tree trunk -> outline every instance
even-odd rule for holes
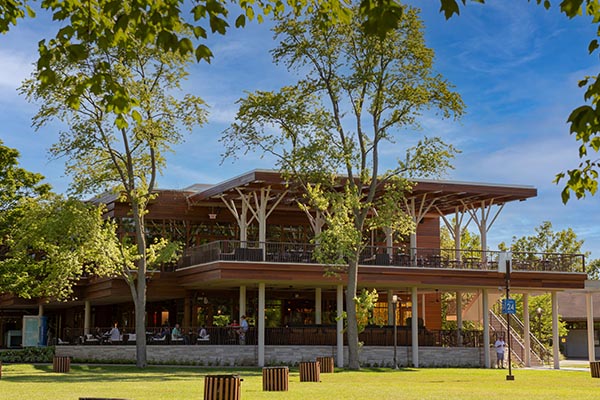
[[[140,368],[145,368],[147,365],[146,338],[146,291],[145,274],[143,275],[138,275],[138,294],[137,298],[134,302],[135,307],[136,337],[136,366]]]
[[[348,368],[352,370],[356,370],[360,369],[359,354],[358,322],[357,319],[355,300],[357,289],[358,259],[349,262],[348,280],[346,295],[347,328],[346,330],[348,347]]]
[[[133,217],[135,222],[136,240],[138,251],[140,258],[137,263],[138,268],[137,279],[137,292],[133,297],[134,301],[136,328],[135,327],[136,337],[136,366],[144,369],[147,365],[146,338],[146,271],[147,267],[146,262],[146,250],[144,230],[145,230],[143,213],[141,212],[138,204],[132,204]]]

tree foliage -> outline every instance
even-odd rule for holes
[[[103,220],[103,209],[72,198],[66,199],[58,195],[49,194],[42,197],[21,199],[18,206],[19,212],[15,222],[7,232],[8,253],[0,262],[0,293],[11,293],[23,298],[43,298],[57,300],[71,299],[73,287],[82,276],[92,274],[102,276],[115,274],[114,268],[118,250],[114,224]]]
[[[590,255],[581,251],[585,240],[579,240],[574,231],[570,228],[556,232],[552,229],[552,225],[550,221],[544,221],[540,226],[535,228],[535,234],[518,238],[514,236],[509,247],[504,241],[498,245],[501,250],[509,250],[513,252],[528,253],[548,253],[579,254]],[[551,343],[552,333],[552,319],[551,294],[543,294],[545,295],[531,296],[529,303],[529,313],[532,333],[534,333],[542,343],[547,345]],[[517,300],[517,316],[523,319],[522,295],[518,294],[514,296]],[[559,321],[559,335],[564,336],[567,332],[565,322]],[[538,307],[541,311],[541,315],[538,316],[537,311]]]
[[[475,233],[471,232],[465,227],[461,231],[461,250],[468,250],[481,251],[481,239],[479,235]],[[450,232],[446,226],[442,226],[440,229],[440,249],[454,249],[455,245],[454,241],[451,236]]]
[[[255,91],[240,100],[236,121],[223,135],[227,156],[238,156],[248,151],[257,151],[272,155],[281,170],[303,185],[307,196],[303,201],[309,209],[318,210],[325,216],[326,228],[314,239],[319,243],[315,255],[321,262],[332,265],[349,275],[345,304],[354,304],[357,293],[357,276],[359,256],[365,245],[365,230],[391,228],[405,234],[414,229],[414,224],[400,208],[402,196],[410,187],[410,178],[418,176],[436,176],[448,168],[456,150],[437,138],[424,138],[413,148],[404,148],[396,166],[384,172],[380,165],[381,147],[395,144],[402,129],[418,126],[419,115],[425,110],[435,109],[445,118],[462,114],[463,102],[443,78],[432,71],[433,52],[424,45],[423,27],[415,10],[405,7],[397,29],[392,30],[384,37],[366,34],[361,24],[360,13],[355,9],[353,20],[328,27],[319,13],[303,18],[289,16],[280,20],[274,30],[279,44],[272,52],[275,62],[300,75],[298,82],[274,92]],[[347,309],[348,321],[349,367],[358,368],[358,318],[354,306]]]
[[[16,207],[21,199],[40,196],[48,193],[51,189],[50,185],[43,183],[44,178],[41,174],[31,172],[19,167],[19,163],[18,159],[20,155],[18,150],[5,146],[0,139],[0,258],[4,257],[8,249],[8,240],[10,237],[10,228],[15,224],[19,214],[19,209]]]
[[[575,232],[570,228],[557,232],[553,231],[551,221],[544,221],[540,226],[535,228],[535,234],[518,238],[513,236],[510,246],[503,242],[499,244],[500,250],[509,250],[513,252],[526,253],[550,253],[573,254],[580,254],[589,255],[589,252],[584,254],[582,250],[584,240],[579,240]]]
[[[47,193],[50,191],[50,185],[42,183],[44,176],[38,173],[31,172],[19,167],[18,159],[20,156],[18,150],[5,146],[0,139],[0,211],[2,216],[7,210],[14,208],[20,199],[28,197],[33,197]]]
[[[41,12],[52,13],[52,20],[59,21],[60,25],[55,37],[42,40],[39,44],[39,58],[37,64],[37,76],[41,85],[54,84],[60,71],[56,60],[67,57],[69,62],[78,63],[92,57],[95,50],[88,48],[87,43],[94,43],[101,52],[118,47],[125,47],[131,40],[144,46],[154,46],[168,53],[177,53],[209,62],[213,56],[211,49],[206,45],[210,34],[224,34],[233,26],[244,27],[248,21],[257,20],[261,23],[265,17],[282,15],[287,11],[299,15],[306,12],[319,14],[323,23],[329,25],[348,21],[351,15],[349,2],[345,0],[243,0],[230,2],[222,0],[51,0],[7,0],[0,3],[0,33],[6,32],[22,18],[36,16],[31,3]],[[382,0],[378,1],[362,0],[360,4],[360,16],[365,29],[381,36],[398,25],[402,9],[396,0]],[[126,113],[136,106],[136,99],[120,81],[111,79],[110,65],[98,64],[92,74],[79,81],[79,88],[72,96],[83,96],[86,90],[99,85],[107,87],[109,93],[119,93],[113,103],[121,112]]]
[[[66,156],[67,171],[73,178],[71,190],[77,193],[95,193],[109,189],[120,195],[122,200],[130,204],[135,233],[131,243],[123,240],[121,248],[121,273],[129,284],[134,302],[136,319],[136,335],[145,336],[146,274],[152,261],[170,259],[176,247],[163,241],[147,246],[145,232],[145,216],[148,204],[155,195],[156,180],[165,164],[164,154],[182,140],[181,129],[190,130],[206,121],[205,103],[199,98],[188,94],[178,97],[181,82],[187,75],[185,67],[191,62],[190,53],[166,50],[139,38],[135,32],[123,27],[122,31],[114,32],[117,38],[107,44],[97,31],[82,44],[86,57],[75,57],[68,51],[54,52],[48,66],[53,72],[52,79],[44,79],[45,72],[38,69],[22,89],[29,99],[40,103],[40,109],[33,120],[38,128],[55,118],[66,124],[69,128],[61,132],[59,140],[50,150],[55,156]],[[137,341],[137,366],[146,367],[146,342]],[[85,9],[102,19],[107,17],[95,2],[96,9]],[[126,3],[125,8],[133,4]]]

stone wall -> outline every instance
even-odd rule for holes
[[[220,346],[216,345],[147,345],[147,359],[150,364],[179,364],[209,366],[257,366],[257,346],[241,345]],[[419,352],[419,367],[483,367],[483,351],[479,348],[466,348],[420,347]],[[135,362],[135,346],[121,345],[81,346],[56,346],[56,355],[69,356],[76,362]],[[319,356],[336,356],[336,346],[265,346],[265,365],[296,365],[301,361],[313,361]],[[361,366],[369,367],[393,367],[393,347],[372,347],[363,347],[360,351]],[[411,347],[397,347],[397,360],[400,367],[412,366]],[[348,350],[344,348],[344,361],[348,360]],[[492,364],[496,361],[492,350],[491,356]]]

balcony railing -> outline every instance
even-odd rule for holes
[[[332,325],[308,325],[308,326],[274,327],[265,329],[265,345],[282,346],[335,346],[337,342],[337,334],[336,327]],[[160,327],[148,327],[145,339],[149,345],[194,345],[199,344],[222,345],[236,345],[241,344],[239,332],[239,328],[229,327],[206,327],[205,329],[209,336],[207,340],[198,340],[197,329],[181,329],[186,339],[176,342],[172,341],[169,335],[163,340],[159,337]],[[135,335],[124,333],[119,341],[112,342],[102,335],[88,340],[81,329],[71,329],[60,336],[62,343],[72,345],[134,345],[136,341]],[[456,347],[457,334],[456,330],[431,330],[421,327],[418,334],[418,346],[435,347]],[[366,346],[394,346],[394,333],[393,326],[368,326],[359,336],[359,340]],[[478,330],[470,331],[463,330],[461,334],[462,340],[461,347],[481,347],[483,342],[483,332]],[[410,326],[397,326],[397,346],[409,346],[413,343]],[[256,327],[251,326],[244,336],[243,345],[256,345],[258,341],[258,332]],[[134,327],[129,327],[127,332],[135,332]],[[109,327],[100,330],[104,333]],[[52,345],[59,344],[55,340]]]
[[[360,265],[455,269],[480,270],[498,270],[498,260],[501,252],[495,251],[417,248],[368,246],[361,252],[359,260]],[[282,263],[298,263],[313,264],[318,263],[314,255],[315,245],[303,243],[253,242],[228,241],[218,241],[186,249],[180,263],[179,268],[219,261],[267,262]],[[565,272],[585,272],[585,256],[580,254],[540,253],[530,253],[512,252],[512,271]]]

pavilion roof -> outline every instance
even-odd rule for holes
[[[408,199],[415,198],[424,209],[433,206],[441,215],[447,215],[455,212],[457,207],[479,208],[484,204],[488,205],[492,204],[499,205],[514,201],[522,201],[537,196],[537,189],[531,186],[464,182],[440,180],[434,180],[414,179],[415,184],[411,192],[406,194]],[[241,193],[249,193],[269,186],[272,194],[285,193],[286,198],[282,201],[282,205],[295,203],[301,193],[300,188],[292,182],[288,182],[279,172],[272,170],[254,170],[214,185],[205,187],[188,196],[188,201],[192,204],[211,204],[222,199],[235,200],[239,198]]]

